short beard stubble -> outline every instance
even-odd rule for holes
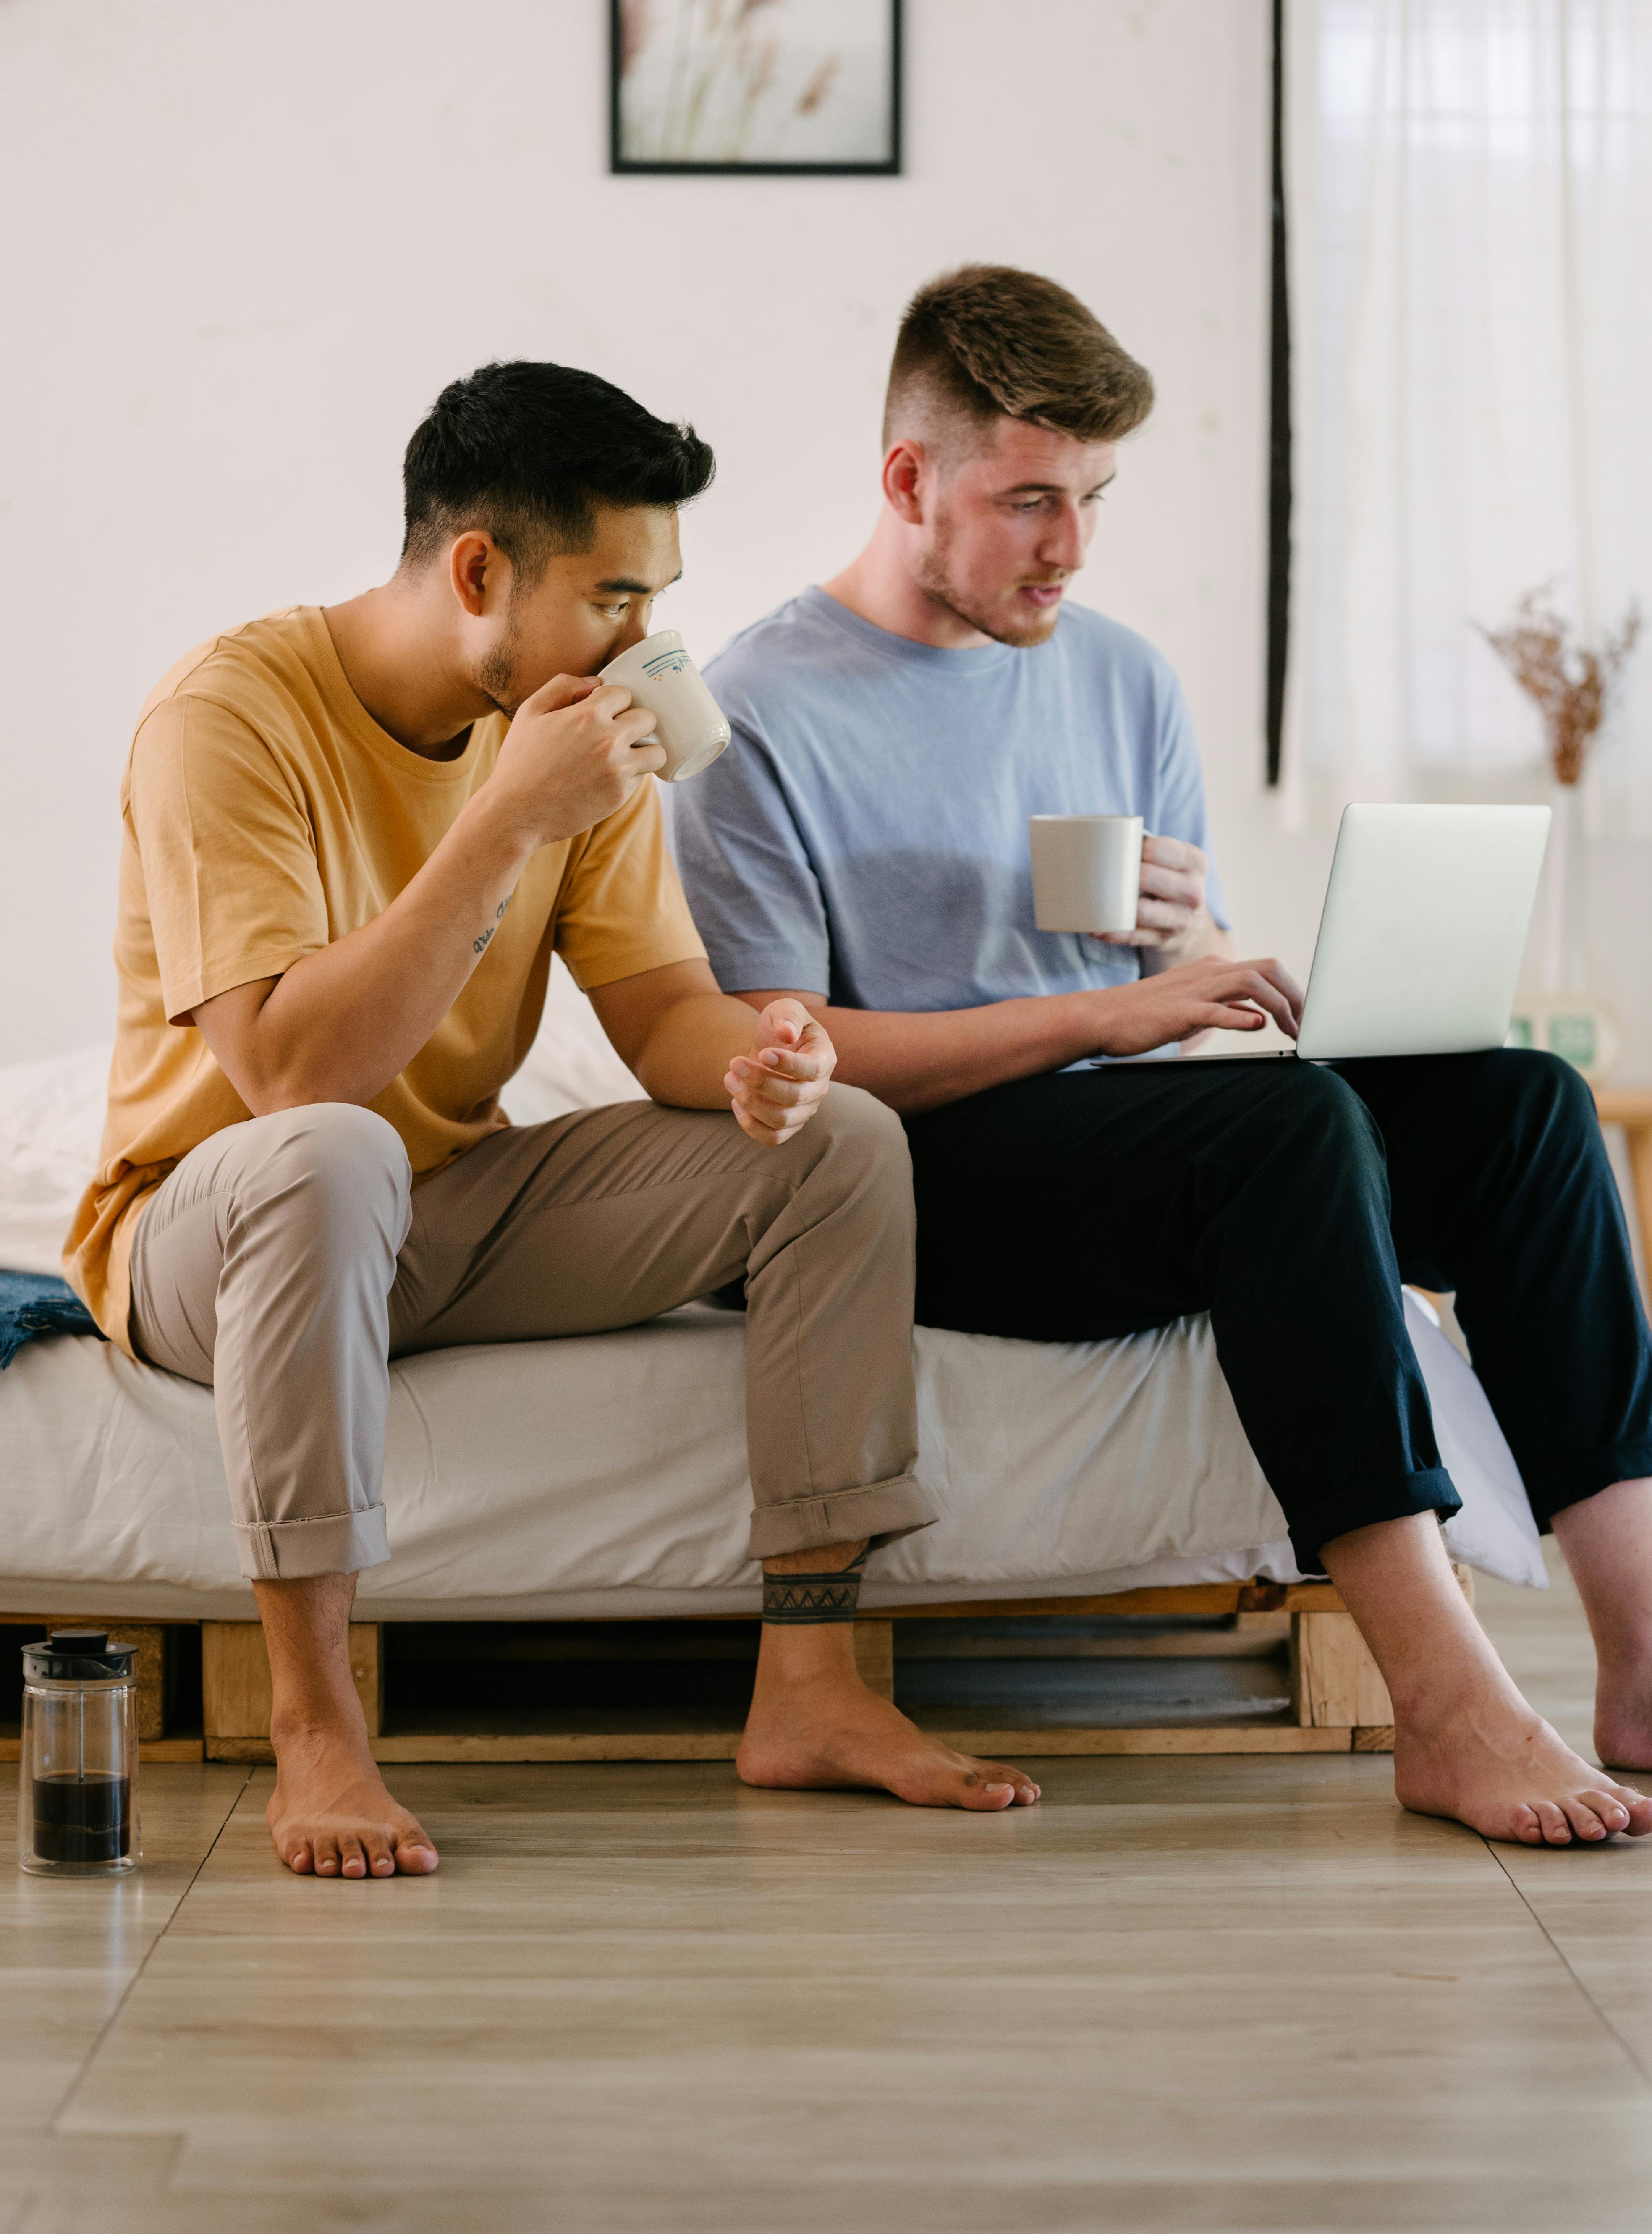
[[[513,616],[507,614],[504,635],[474,670],[473,680],[477,687],[507,719],[513,719],[527,693],[519,690],[517,677],[519,638]]]
[[[943,509],[936,518],[932,539],[921,561],[917,576],[918,585],[926,596],[989,638],[1014,648],[1035,648],[1048,640],[1057,625],[1061,607],[1055,606],[1048,615],[1019,625],[1000,612],[989,612],[976,605],[951,579],[948,564],[954,540],[950,519]]]

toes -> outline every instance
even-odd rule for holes
[[[361,1845],[366,1860],[368,1875],[382,1877],[395,1873],[395,1865],[388,1834],[376,1829],[371,1829],[361,1834]]]
[[[1608,1836],[1625,1832],[1629,1828],[1631,1819],[1629,1809],[1616,1789],[1610,1787],[1603,1789],[1590,1789],[1579,1796],[1596,1814]]]
[[[1652,1832],[1652,1800],[1635,1789],[1614,1783],[1610,1788],[1612,1795],[1624,1809],[1628,1820],[1623,1827],[1628,1835],[1638,1837]]]
[[[1592,1803],[1598,1797],[1604,1805],[1604,1795],[1570,1794],[1561,1803],[1563,1811],[1574,1834],[1585,1842],[1596,1843],[1610,1836],[1610,1827]]]
[[[960,1780],[957,1804],[977,1812],[1000,1812],[1015,1804],[1015,1787],[1009,1781],[991,1780],[971,1773]]]
[[[358,1881],[365,1878],[384,1878],[397,1873],[426,1874],[436,1869],[438,1858],[426,1834],[415,1826],[398,1839],[389,1829],[369,1828],[358,1832],[320,1832],[300,1839],[283,1858],[295,1873]]]
[[[1014,1792],[1014,1804],[1030,1805],[1041,1797],[1041,1787],[1029,1777],[1017,1768],[994,1761],[979,1761],[975,1764],[976,1770],[991,1785],[1008,1783]]]
[[[1558,1806],[1548,1800],[1538,1800],[1534,1805],[1545,1843],[1562,1846],[1570,1842],[1572,1833],[1565,1815]]]
[[[1512,1835],[1521,1842],[1534,1845],[1544,1843],[1544,1832],[1535,1810],[1529,1806],[1523,1805],[1515,1808],[1512,1819]]]

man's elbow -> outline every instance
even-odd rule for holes
[[[262,1060],[238,1054],[226,1061],[220,1054],[217,1058],[226,1078],[252,1117],[262,1117],[299,1107],[340,1102],[364,1105],[373,1097],[360,1089],[359,1081],[346,1081],[328,1065],[299,1056],[282,1061]]]

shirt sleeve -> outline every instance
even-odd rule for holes
[[[651,779],[641,783],[625,805],[574,841],[558,897],[554,944],[584,991],[671,963],[703,958],[706,954],[668,850],[657,786]]]
[[[185,695],[166,699],[147,716],[134,742],[126,807],[140,860],[167,1016],[173,1024],[188,1024],[194,1007],[243,983],[278,976],[329,942],[327,911],[310,820],[265,743],[244,719],[213,700]]]
[[[787,798],[764,744],[748,727],[733,720],[731,745],[704,774],[682,788],[674,818],[677,854],[689,898],[718,982],[727,993],[785,989],[827,996],[831,983],[831,942],[826,910],[819,885]]]
[[[1231,924],[1213,853],[1199,754],[1191,719],[1179,681],[1170,675],[1159,725],[1157,788],[1158,807],[1152,827],[1159,833],[1197,845],[1208,859],[1206,904],[1214,922],[1225,931]]]

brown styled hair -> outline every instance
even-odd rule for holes
[[[884,421],[885,448],[895,437],[899,415],[912,405],[971,420],[982,429],[996,417],[1008,416],[1091,442],[1118,440],[1144,422],[1154,401],[1152,379],[1074,294],[1046,277],[1009,266],[972,264],[943,273],[918,290],[903,316],[891,363]]]

